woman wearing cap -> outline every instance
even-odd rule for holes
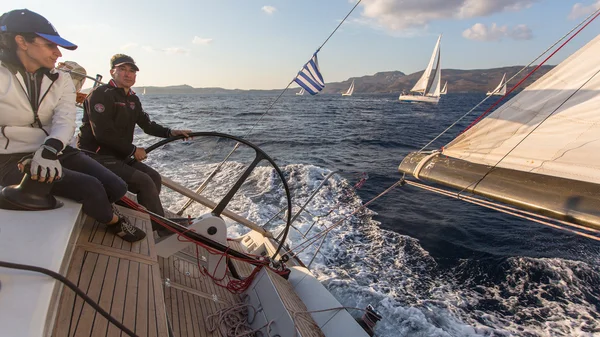
[[[31,179],[53,184],[51,194],[64,197],[83,203],[83,211],[100,222],[106,223],[112,232],[128,241],[137,241],[145,238],[145,232],[129,224],[126,220],[115,215],[111,204],[126,193],[126,184],[114,174],[67,144],[72,138],[76,126],[75,89],[69,74],[53,69],[57,60],[62,55],[58,47],[74,50],[77,46],[61,37],[51,24],[42,16],[26,9],[9,11],[0,17],[0,112],[0,185],[6,186],[20,183],[26,163],[31,165]]]

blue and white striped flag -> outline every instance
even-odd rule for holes
[[[299,72],[294,80],[299,86],[303,88],[312,95],[315,95],[325,87],[325,84],[318,65],[317,55],[318,51],[313,54],[313,56],[304,66]]]

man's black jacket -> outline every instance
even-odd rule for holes
[[[145,133],[159,137],[168,138],[171,130],[150,120],[148,114],[144,111],[137,95],[132,91],[128,94],[121,88],[117,88],[112,80],[109,84],[100,86],[95,89],[89,94],[84,103],[84,114],[78,140],[78,147],[85,150],[107,155],[112,155],[118,158],[123,159],[132,156],[136,149],[133,143],[135,124],[139,125]]]

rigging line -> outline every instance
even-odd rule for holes
[[[508,209],[504,209],[503,205],[496,204],[488,202],[484,202],[476,198],[466,198],[452,192],[446,191],[411,181],[406,181],[406,184],[436,193],[468,202],[486,208],[495,210],[502,213],[508,214],[527,220],[553,228],[570,232],[574,234],[588,238],[593,240],[600,241],[600,237],[561,226],[542,220],[542,219],[522,214],[522,210],[515,209],[515,212]],[[574,225],[573,223],[568,225]]]
[[[541,219],[580,229],[586,231],[595,233],[596,235],[600,235],[600,230],[593,228],[589,228],[584,226],[554,218],[535,213],[522,209],[516,208],[506,205],[481,199],[474,197],[464,195],[458,196],[453,192],[427,185],[411,181],[409,185],[415,185],[419,184],[422,186],[416,186],[418,187],[438,193],[448,195],[455,197],[460,200],[466,199],[470,200],[474,200],[478,202],[490,205],[511,211],[516,212]]]
[[[269,112],[272,108],[289,88],[289,87],[295,81],[291,80],[278,96],[271,104],[267,109],[252,126],[249,131],[240,138],[246,138],[255,128]],[[198,189],[196,193],[200,193],[204,188],[216,174],[225,163],[230,156],[236,151],[239,146],[239,143],[234,146],[234,147],[230,153],[226,157],[213,171],[209,176]],[[338,29],[361,2],[363,0],[359,0],[338,25],[327,38],[317,50],[317,52],[324,46]],[[193,202],[191,197],[177,214],[182,214]]]
[[[241,137],[243,138],[253,131],[256,126],[263,118],[272,108],[275,104],[289,88],[294,81],[292,79],[275,100],[259,118],[258,120],[252,127],[245,136]],[[359,0],[354,6],[348,13],[344,18],[321,45],[317,50],[318,53],[321,49],[329,40],[338,29],[361,2],[363,0]]]
[[[516,74],[509,78],[506,82],[509,82],[530,66],[558,44],[587,21],[591,22],[590,18],[595,15],[597,16],[600,11],[600,7],[583,20],[576,26],[571,29],[571,30],[549,47],[543,52],[539,55],[527,65],[522,68]],[[459,122],[467,116],[482,104],[486,101],[492,97],[488,96],[485,98],[475,106],[449,126],[433,139],[421,148],[418,152],[419,153],[421,152],[439,138],[452,128]]]
[[[483,113],[479,116],[466,128],[462,131],[463,133],[469,129],[473,126],[478,122],[508,95],[511,93],[536,71],[567,44],[585,28],[589,24],[600,14],[600,7],[598,10],[598,14],[588,22],[576,32],[566,41],[554,51],[528,74],[522,79],[514,86],[503,96],[499,99],[489,108]]]
[[[282,257],[291,253],[294,253],[289,257],[296,257],[300,253],[309,247],[321,237],[325,235],[331,231],[331,230],[340,225],[346,220],[352,216],[363,210],[373,202],[389,192],[399,185],[404,185],[405,181],[403,177],[401,179],[393,184],[385,190],[358,208],[353,212],[349,214],[343,218],[339,220],[334,224],[323,231],[311,237],[300,243],[295,247],[284,254]],[[292,251],[304,245],[307,246],[296,252]]]
[[[561,103],[528,133],[503,156],[478,180],[473,182],[467,186],[456,194],[459,195],[471,186],[473,185],[472,193],[482,181],[511,153],[523,142],[545,122],[565,104],[577,93],[590,81],[597,75],[600,73],[600,68],[587,80]]]

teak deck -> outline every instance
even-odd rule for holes
[[[114,317],[141,337],[165,337],[169,336],[184,337],[223,337],[218,328],[212,330],[206,318],[241,301],[240,296],[233,294],[223,287],[229,276],[217,283],[199,269],[206,267],[208,252],[200,247],[191,246],[168,258],[157,257],[149,216],[124,208],[120,208],[121,213],[129,218],[134,225],[145,230],[148,235],[144,240],[131,244],[105,231],[105,226],[87,217],[82,226],[80,234],[75,244],[66,277]],[[111,323],[67,287],[63,286],[58,299],[58,308],[51,337],[125,336],[120,329]],[[306,307],[297,296],[289,283],[273,273],[266,273],[271,277],[279,294],[285,303],[286,309],[294,311],[305,311]],[[296,322],[301,336],[323,336],[311,317]],[[244,262],[232,260],[234,267],[243,278],[251,274],[253,266]],[[241,251],[243,246],[237,241],[229,241],[229,246]]]
[[[239,301],[238,297],[213,283],[211,279],[200,273],[194,259],[196,254],[190,250],[186,253],[179,253],[167,259],[156,257],[149,218],[145,215],[121,207],[121,212],[129,218],[134,225],[145,230],[148,234],[146,239],[132,244],[124,241],[105,231],[105,226],[88,217],[84,223],[75,246],[67,277],[103,308],[139,336],[169,336],[168,317],[175,336],[220,336],[218,331],[210,333],[204,318],[227,306]],[[69,289],[63,286],[52,337],[104,336],[102,337],[121,336],[121,331]],[[200,248],[200,255],[207,253]]]

